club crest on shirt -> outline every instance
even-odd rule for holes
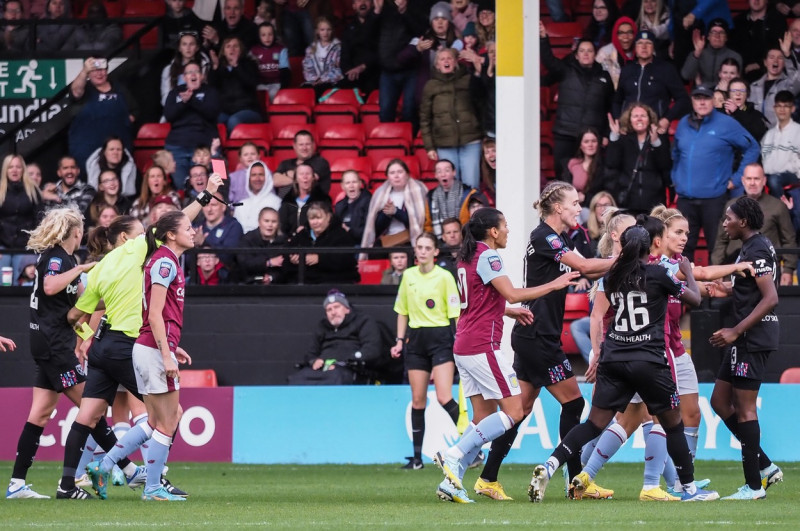
[[[547,244],[548,243],[552,249],[557,250],[561,248],[562,247],[562,243],[558,235],[554,234],[552,234],[546,237]]]
[[[54,257],[49,260],[47,268],[48,271],[56,271],[56,272],[61,270],[62,263],[62,259],[57,257]]]
[[[426,303],[427,308],[432,309],[435,307],[435,301],[432,299],[427,299],[425,305]]]
[[[165,261],[160,263],[159,270],[159,275],[163,278],[167,278],[171,275],[172,265],[168,262]]]
[[[500,258],[496,256],[493,256],[488,258],[488,262],[490,267],[492,271],[499,272],[502,268],[502,262]]]

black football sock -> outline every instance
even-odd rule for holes
[[[44,428],[28,422],[26,422],[18,441],[16,456],[11,477],[14,479],[26,480],[27,472],[33,462],[39,446],[39,440]]]
[[[684,485],[690,483],[694,480],[694,476],[693,461],[684,432],[684,425],[682,421],[670,428],[662,425],[666,434],[668,455],[672,458],[680,481]]]
[[[442,406],[451,418],[454,424],[457,424],[459,417],[459,406],[457,402],[453,399],[442,405]]]
[[[739,424],[736,413],[722,420],[734,436],[741,442],[739,430]],[[759,447],[759,469],[762,470],[772,465],[772,462],[763,449]]]
[[[420,409],[412,408],[411,413],[412,437],[414,457],[420,460],[425,429],[425,409]]]
[[[580,461],[580,453],[583,446],[588,442],[597,437],[602,433],[603,429],[596,426],[589,420],[576,426],[563,437],[561,442],[552,453],[552,457],[556,459],[560,465],[572,459],[576,458]]]
[[[738,425],[740,436],[742,456],[743,468],[746,484],[753,490],[757,490],[762,488],[760,475],[758,455],[760,447],[759,443],[760,439],[760,428],[758,420],[741,422]]]
[[[77,467],[80,461],[84,446],[92,430],[87,426],[74,421],[66,438],[62,477],[60,484],[62,490],[68,491],[75,488],[75,476]]]
[[[585,403],[582,397],[563,404],[562,403],[560,418],[559,433],[562,439],[576,426],[580,424],[580,419]],[[569,458],[566,463],[569,477],[571,479],[580,473],[582,469],[580,454],[580,447],[575,454]]]

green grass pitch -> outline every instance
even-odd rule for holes
[[[614,500],[569,501],[564,498],[560,479],[552,482],[542,505],[528,502],[526,492],[532,466],[510,465],[501,469],[500,479],[513,501],[499,502],[475,495],[476,503],[469,505],[440,502],[434,494],[442,475],[432,462],[419,471],[406,471],[394,466],[357,466],[335,465],[315,466],[170,463],[169,478],[192,495],[186,502],[160,503],[140,501],[140,494],[125,487],[109,487],[109,499],[81,501],[63,500],[5,500],[0,508],[0,527],[16,529],[57,527],[70,529],[117,528],[123,529],[264,527],[306,529],[367,529],[379,527],[428,529],[447,528],[528,528],[532,526],[613,529],[630,528],[648,529],[707,528],[751,529],[764,526],[800,529],[800,463],[781,463],[786,480],[770,488],[766,500],[746,502],[666,503],[638,502],[643,466],[639,464],[611,464],[599,474],[598,484],[616,491]],[[709,477],[722,496],[733,493],[743,482],[741,463],[700,461],[696,466],[698,478]],[[38,492],[54,496],[61,464],[37,461],[29,472],[28,480]],[[469,470],[464,485],[471,487],[479,472]],[[11,462],[1,463],[7,478],[11,473]]]

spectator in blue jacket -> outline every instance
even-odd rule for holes
[[[758,143],[747,130],[734,119],[714,109],[711,89],[701,86],[694,88],[691,95],[693,112],[681,119],[676,131],[673,152],[672,180],[678,195],[677,207],[689,221],[689,238],[683,254],[691,259],[697,245],[699,229],[703,228],[708,246],[713,246],[716,239],[718,225],[723,213],[729,194],[734,197],[742,195],[743,191],[741,180],[742,168],[758,160],[760,148]],[[741,160],[735,168],[736,153],[741,153]]]

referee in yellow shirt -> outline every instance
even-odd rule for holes
[[[456,424],[459,414],[458,403],[453,399],[452,392],[455,368],[453,353],[454,336],[450,320],[458,318],[460,311],[460,300],[454,277],[451,273],[434,264],[439,251],[436,237],[430,233],[423,233],[416,240],[414,249],[418,265],[407,269],[403,274],[394,308],[398,315],[396,344],[391,350],[391,355],[396,358],[402,354],[405,345],[405,366],[412,392],[412,408],[411,415],[413,450],[414,454],[402,468],[415,470],[424,468],[421,458],[425,427],[425,409],[427,401],[427,390],[432,374],[438,401]]]

